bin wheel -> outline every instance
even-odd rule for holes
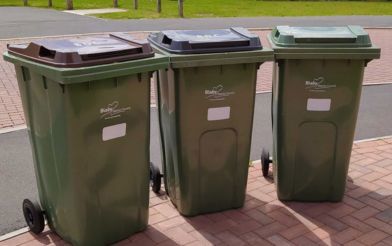
[[[38,202],[29,200],[30,199],[24,199],[23,202],[23,211],[24,217],[28,226],[30,229],[30,231],[37,235],[41,233],[44,229],[45,224],[44,219],[44,214]]]
[[[159,168],[151,162],[150,163],[150,176],[152,191],[155,193],[159,194],[161,187],[161,181],[162,175],[160,172]]]
[[[269,168],[271,162],[269,152],[264,149],[263,149],[261,154],[261,158],[262,172],[263,176],[266,177],[268,176]]]

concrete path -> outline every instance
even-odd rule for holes
[[[27,197],[36,197],[37,195],[35,179],[33,169],[32,156],[26,129],[10,133],[0,134],[0,173],[6,174],[1,176],[0,183],[0,235],[25,226],[20,207],[23,199]],[[392,85],[374,85],[370,86],[364,86],[363,91],[355,137],[356,140],[383,136],[392,135],[392,129],[388,122],[392,122],[392,96]],[[271,93],[264,93],[256,95],[256,103],[252,144],[251,153],[251,159],[256,160],[260,159],[260,152],[263,147],[267,148],[271,150],[272,142],[270,110]],[[160,156],[159,135],[156,109],[152,107],[151,116],[151,161],[160,164]]]
[[[71,14],[49,9],[45,9],[22,7],[0,7],[0,39],[27,37],[47,36],[71,34],[76,34],[117,31],[148,31],[168,29],[189,29],[212,28],[221,28],[233,26],[241,26],[251,28],[272,27],[278,25],[326,26],[355,24],[367,27],[392,27],[392,16],[343,16],[321,17],[264,17],[242,18],[219,18],[181,19],[150,19],[128,20],[106,20],[85,16]]]

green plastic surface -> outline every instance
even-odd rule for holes
[[[150,97],[150,78],[153,71],[168,66],[164,62],[165,58],[159,55],[150,59],[77,69],[63,69],[53,68],[9,55],[5,52],[4,59],[14,62],[34,159],[36,177],[41,205],[45,212],[49,227],[73,245],[107,245],[126,238],[132,234],[146,228],[148,220],[149,187]]]
[[[185,55],[177,54],[173,54],[159,48],[159,47],[152,45],[152,47],[160,53],[170,58],[170,66],[173,68],[198,67],[221,65],[240,64],[256,63],[260,63],[273,60],[273,51],[268,48],[263,48],[263,50],[248,51],[236,52],[212,53],[202,54],[189,54]]]
[[[380,49],[372,44],[369,35],[362,27],[358,26],[328,27],[301,27],[277,26],[268,37],[277,59],[311,59],[315,58],[320,59],[365,59],[369,60],[379,58],[380,56]]]
[[[153,71],[168,66],[169,58],[156,53],[154,57],[108,64],[76,68],[62,68],[50,66],[35,62],[30,60],[15,56],[6,52],[3,54],[4,60],[17,64],[23,64],[46,77],[54,80],[61,84],[70,84],[96,80],[126,76],[132,74],[143,73]]]
[[[245,199],[249,162],[254,106],[257,71],[261,63],[273,59],[272,50],[195,55],[173,55],[163,52],[170,57],[172,67],[168,70],[160,70],[156,77],[161,137],[162,156],[165,182],[170,198],[182,215],[190,216],[236,208],[243,206]]]
[[[344,194],[361,93],[364,70],[370,57],[363,56],[352,59],[349,53],[329,59],[321,55],[298,56],[295,60],[283,53],[276,57],[273,74],[273,88],[272,109],[273,131],[273,165],[274,181],[277,187],[278,198],[282,200],[311,201],[341,201]],[[319,47],[318,52],[322,53],[330,50]],[[362,48],[351,48],[354,53],[359,49],[362,53]],[[380,54],[374,51],[374,58]],[[295,49],[290,47],[285,49]]]

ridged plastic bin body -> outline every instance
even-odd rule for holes
[[[166,66],[159,63],[157,58],[149,58],[145,61],[128,62],[77,69],[60,69],[39,64],[7,54],[5,58],[14,63],[33,154],[40,201],[45,213],[50,228],[67,241],[75,245],[107,245],[126,238],[133,234],[146,228],[148,221],[149,187],[150,98],[150,83],[151,71]]]
[[[166,187],[171,200],[182,215],[191,216],[242,207],[244,203],[249,164],[257,71],[261,63],[272,58],[272,50],[252,52],[234,52],[237,54],[182,55],[171,58],[172,69],[166,70],[159,70],[159,77],[154,77],[157,83],[159,114],[161,133],[162,155]]]
[[[285,60],[277,62],[275,66],[276,74],[273,85],[273,143],[274,148],[273,157],[274,180],[277,186],[278,197],[282,200],[323,201],[340,201],[343,197],[354,135],[362,86],[363,75],[365,64],[365,60]],[[307,108],[313,99],[317,107],[317,100],[331,100],[331,109],[327,111],[308,111]],[[324,78],[330,87],[324,90],[312,90],[310,86],[306,86],[305,82],[320,77]]]
[[[281,32],[274,30],[269,38],[275,53],[275,60],[273,74],[272,116],[273,126],[273,173],[279,199],[314,202],[325,201],[337,202],[342,200],[344,194],[361,94],[364,71],[368,62],[380,56],[380,49],[371,45],[368,35],[362,28],[355,26],[347,27],[330,27],[309,29],[317,34],[312,37],[306,37],[306,33],[299,36],[298,43],[291,44],[297,34],[293,31],[281,45],[277,43],[285,28],[290,27],[282,27]],[[309,31],[307,27],[299,27],[300,30]],[[331,33],[322,34],[326,31]]]

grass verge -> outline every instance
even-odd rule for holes
[[[392,2],[387,2],[381,1],[377,2],[353,1],[269,1],[247,0],[184,0],[184,12],[186,17],[191,18],[214,17],[243,17],[266,16],[323,16],[346,15],[392,15]],[[128,9],[127,12],[103,14],[95,15],[98,17],[116,19],[153,18],[173,18],[177,17],[177,1],[173,0],[162,0],[162,13],[158,14],[155,10],[156,9],[155,0],[139,0],[139,10],[132,10],[132,0],[119,0],[120,8]],[[108,8],[112,7],[112,0],[74,0],[74,9]],[[22,5],[22,0],[1,0],[0,6],[18,6]],[[47,7],[47,0],[29,0],[29,5],[36,7]],[[65,8],[65,0],[53,0],[53,8],[61,10]]]

